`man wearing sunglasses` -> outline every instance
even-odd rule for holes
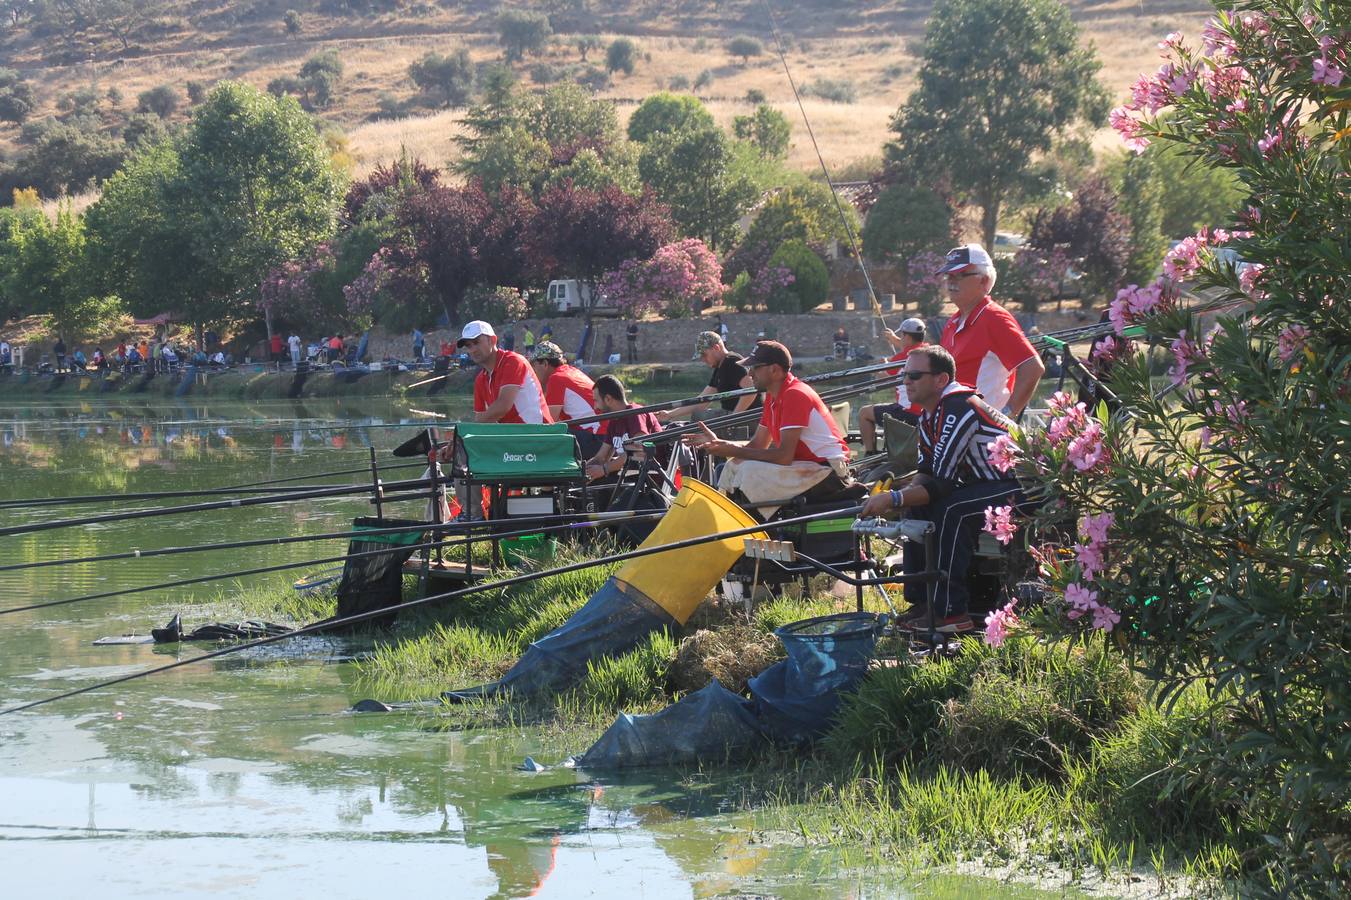
[[[956,382],[975,388],[995,408],[1016,419],[1029,403],[1046,368],[1013,315],[990,298],[997,276],[992,259],[980,244],[966,244],[950,250],[937,274],[944,276],[947,298],[958,310],[945,324],[939,342],[956,360]]]
[[[1027,503],[1018,481],[997,470],[988,459],[989,447],[1014,424],[971,388],[954,380],[957,365],[947,349],[926,344],[910,351],[905,371],[909,400],[920,405],[917,474],[906,486],[873,495],[859,514],[865,518],[906,511],[910,518],[932,521],[937,529],[937,568],[948,576],[935,586],[935,630],[946,633],[970,632],[974,626],[968,614],[967,572],[987,507],[1009,505],[1019,509]],[[913,608],[901,617],[900,628],[927,629],[927,584],[905,584],[905,596]],[[925,570],[924,546],[908,541],[904,548],[904,572],[917,573]]]

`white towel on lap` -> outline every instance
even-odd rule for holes
[[[802,494],[826,478],[832,471],[832,467],[808,461],[797,460],[788,465],[752,460],[731,459],[725,464],[718,482],[718,490],[729,495],[738,488],[751,504],[774,500],[787,500]],[[758,507],[755,511],[766,520],[777,512],[778,506]]]

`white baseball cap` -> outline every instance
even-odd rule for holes
[[[915,335],[923,337],[926,332],[926,324],[922,319],[915,317],[911,317],[906,319],[900,323],[899,332]]]
[[[481,336],[489,336],[496,337],[495,331],[492,325],[486,321],[478,320],[474,320],[469,322],[463,327],[461,336],[457,342],[457,347],[463,346],[466,343],[474,340]]]
[[[943,274],[960,271],[974,265],[991,266],[993,262],[989,254],[980,244],[971,243],[955,247],[947,253],[944,264],[935,274]]]

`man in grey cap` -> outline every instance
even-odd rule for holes
[[[700,397],[753,387],[753,380],[741,357],[727,349],[720,334],[714,331],[704,331],[697,336],[695,346],[695,357],[713,370],[709,383],[701,392]],[[723,412],[740,412],[760,406],[760,394],[748,394],[741,397],[725,398],[719,401]],[[662,421],[685,419],[707,410],[712,401],[684,406],[657,414]]]
[[[886,415],[913,424],[917,421],[919,409],[910,402],[906,393],[905,382],[901,381],[896,387],[896,401],[892,403],[865,406],[860,409],[859,420],[864,455],[871,455],[877,451],[876,427]],[[886,329],[885,336],[895,352],[888,361],[903,363],[911,350],[925,342],[926,326],[922,319],[912,317],[902,321],[898,332]],[[903,366],[887,371],[892,375],[901,374]]]

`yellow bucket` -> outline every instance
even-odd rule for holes
[[[683,625],[707,595],[743,553],[745,538],[750,537],[765,539],[765,533],[756,533],[633,559],[624,565],[615,577],[651,600]],[[682,489],[665,515],[640,548],[657,546],[721,532],[754,526],[758,523],[744,510],[713,488],[697,480],[685,477]]]

